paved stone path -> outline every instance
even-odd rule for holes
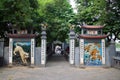
[[[120,70],[112,68],[107,69],[101,68],[87,68],[83,69],[72,67],[71,67],[67,61],[63,60],[57,60],[60,59],[56,57],[55,61],[53,60],[55,59],[53,59],[49,61],[48,60],[47,67],[43,68],[37,68],[21,67],[5,68],[0,68],[0,80],[120,80]]]

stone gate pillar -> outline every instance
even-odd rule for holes
[[[46,63],[46,37],[47,39],[46,34],[46,26],[44,26],[46,25],[42,26],[41,39],[41,66],[45,67]]]
[[[33,37],[31,40],[31,65],[29,66],[34,67],[35,62],[34,64],[35,61],[34,59],[35,49],[35,39]]]
[[[11,38],[9,38],[9,65],[7,66],[12,67],[12,65],[13,59],[12,61],[13,54],[12,56],[13,52],[13,47],[12,49],[13,45],[13,39]]]
[[[105,39],[102,39],[101,41],[102,53],[102,64],[105,65],[106,64],[105,57]]]
[[[84,39],[80,39],[79,43],[80,47],[79,46],[80,50],[80,68],[82,66],[83,68],[84,62]]]
[[[69,53],[70,51],[69,59],[70,65],[74,65],[75,63],[75,34],[73,26],[72,27],[70,30],[70,36],[69,34],[70,40],[69,42],[70,50]]]

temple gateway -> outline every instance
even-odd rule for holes
[[[112,63],[113,57],[115,52],[114,46],[113,42],[110,47],[106,51],[105,41],[105,37],[106,39],[107,35],[104,35],[102,30],[103,28],[103,26],[93,26],[87,25],[81,26],[81,35],[80,33],[78,37],[79,46],[76,46],[76,34],[75,34],[73,26],[72,27],[70,30],[69,35],[69,42],[68,44],[58,41],[55,43],[57,41],[53,41],[54,43],[49,43],[48,45],[47,38],[47,34],[45,25],[43,25],[41,31],[42,29],[41,33],[40,38],[41,36],[41,43],[40,47],[37,47],[36,44],[36,39],[37,35],[34,33],[27,33],[27,31],[23,31],[15,33],[8,33],[7,35],[9,39],[9,45],[8,49],[6,46],[3,52],[4,56],[4,64],[12,67],[17,65],[17,66],[21,65],[33,67],[37,66],[40,67],[45,67],[49,59],[47,59],[53,55],[55,56],[55,54],[58,55],[65,57],[70,65],[78,67],[99,66],[108,66],[110,67],[114,64]],[[58,46],[59,44],[60,49],[57,50],[61,50],[56,52],[57,48],[55,51],[56,46]]]

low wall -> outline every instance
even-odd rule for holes
[[[4,50],[4,65],[8,65],[9,63],[9,47],[5,47]]]
[[[35,66],[38,66],[39,67],[41,63],[41,47],[36,47],[35,50]]]
[[[79,51],[79,47],[75,47],[75,67],[79,67],[80,63],[80,56]]]
[[[4,66],[3,65],[4,56],[3,58],[4,55],[4,39],[0,39],[0,66]]]

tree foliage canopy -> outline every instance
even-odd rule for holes
[[[29,28],[34,27],[35,30],[40,33],[41,31],[39,23],[40,24],[46,22],[48,25],[47,30],[48,42],[53,42],[51,41],[56,40],[65,41],[66,38],[68,38],[69,27],[67,26],[71,23],[72,24],[77,24],[79,23],[81,25],[85,24],[92,25],[103,25],[105,26],[104,31],[105,34],[110,33],[110,36],[115,35],[115,38],[113,39],[119,38],[120,40],[120,31],[119,33],[120,27],[120,0],[75,0],[77,4],[78,11],[75,15],[75,13],[73,13],[73,8],[72,10],[70,3],[69,5],[69,0],[1,0],[0,5],[0,28],[1,26],[0,34],[3,38],[5,36],[3,35],[5,30],[10,29],[6,27],[9,22],[10,24],[11,22],[12,26],[19,28]],[[79,28],[74,29],[78,32],[81,32],[77,29]],[[108,37],[108,41],[109,40],[112,38]]]
[[[49,42],[56,40],[66,41],[64,40],[69,37],[68,36],[68,34],[67,36],[69,30],[68,23],[72,22],[73,21],[72,19],[74,15],[73,11],[70,4],[69,4],[68,0],[45,0],[45,2],[41,2],[40,0],[39,4],[43,4],[41,6],[42,8],[39,12],[39,13],[42,17],[42,20],[48,23],[47,33],[49,33],[48,36],[48,41],[51,41]]]
[[[99,24],[103,24],[103,16],[106,16],[104,15],[105,11],[105,5],[106,7],[105,2],[105,0],[77,0],[79,1],[78,5],[79,3],[78,10],[78,15],[76,15],[80,18],[78,20],[82,23],[80,24],[85,23],[89,25]]]
[[[30,1],[32,0],[5,0],[3,4],[5,6],[3,8],[7,10],[4,12],[4,18],[3,16],[4,22],[9,22],[13,24],[15,25],[13,26],[22,27],[20,26],[25,27],[26,25],[27,24],[33,22],[32,18],[31,14],[32,15],[33,8],[35,8],[31,5]]]
[[[111,40],[112,34],[115,35],[114,41],[116,38],[120,39],[120,0],[114,0],[110,1],[112,0],[107,0],[106,5],[107,3],[106,10],[106,15],[105,22],[106,26],[104,31],[107,32],[109,32],[111,37],[110,38]]]
[[[105,34],[110,33],[110,35],[111,37],[108,37],[108,41],[110,41],[112,36],[113,35],[115,35],[114,41],[117,38],[119,38],[120,31],[119,33],[120,27],[120,0],[76,0],[76,2],[78,5],[78,22],[80,22],[82,26],[83,23],[90,25],[101,25],[105,26],[104,31]]]
[[[74,15],[73,11],[70,4],[69,4],[68,0],[1,0],[0,6],[0,10],[4,11],[2,12],[0,16],[1,17],[0,21],[1,21],[3,25],[3,21],[6,24],[11,23],[13,27],[14,26],[18,28],[24,28],[29,27],[27,28],[34,27],[36,31],[40,33],[41,32],[40,25],[38,25],[44,22],[46,22],[48,25],[47,32],[49,33],[48,36],[48,41],[58,40],[65,41],[65,38],[68,38],[68,36],[67,34],[69,30],[68,23],[73,23],[74,19],[73,20]]]

